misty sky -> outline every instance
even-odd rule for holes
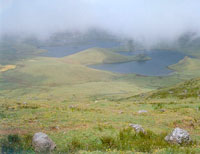
[[[128,37],[135,39],[149,41],[153,42],[162,39],[172,40],[176,38],[181,34],[188,31],[193,31],[200,32],[200,0],[0,0],[0,35],[7,34],[19,34],[23,36],[31,35],[35,35],[39,37],[47,37],[54,32],[71,31],[76,31],[85,32],[91,28],[99,28],[119,36]]]

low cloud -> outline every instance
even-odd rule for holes
[[[47,38],[52,34],[57,32],[68,31],[72,32],[75,31],[83,32],[83,33],[92,28],[97,28],[102,29],[119,37],[130,38],[150,44],[153,44],[158,41],[162,40],[173,41],[182,34],[189,31],[200,33],[200,0],[35,0],[31,1],[25,0],[0,0],[0,35],[8,34],[12,34],[24,36],[28,36],[32,35],[41,38]]]

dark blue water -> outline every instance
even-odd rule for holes
[[[53,46],[45,47],[41,47],[41,49],[44,49],[48,51],[39,55],[42,55],[40,56],[51,57],[56,57],[58,58],[71,55],[87,49],[96,47],[103,48],[110,48],[114,47],[119,46],[119,42],[111,41],[104,42],[102,41],[92,41],[94,42],[84,43],[74,44],[62,46]]]
[[[127,62],[123,63],[103,64],[93,65],[89,66],[89,67],[97,69],[110,71],[112,72],[125,74],[129,74],[133,73],[134,74],[138,74],[148,76],[163,76],[168,75],[173,72],[173,71],[167,68],[168,66],[176,63],[185,57],[186,55],[183,54],[179,52],[167,51],[152,51],[148,52],[143,52],[143,54],[145,54],[150,57],[151,57],[151,60],[139,62],[135,61]],[[128,56],[137,54],[138,53],[132,52],[118,52],[121,54]]]

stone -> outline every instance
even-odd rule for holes
[[[184,144],[189,144],[191,141],[190,135],[186,130],[176,127],[178,128],[176,128],[167,136],[165,138],[166,141],[171,143]]]
[[[145,131],[143,127],[141,125],[137,124],[130,124],[129,126],[133,128],[134,129],[136,133],[141,133],[139,132],[145,133]]]
[[[119,114],[123,114],[125,112],[123,111],[119,111]]]
[[[71,109],[75,109],[77,107],[74,105],[70,105],[69,108]]]
[[[27,105],[27,102],[23,102],[24,105]]]
[[[160,112],[165,112],[167,110],[163,109],[160,109]]]
[[[173,94],[174,92],[173,91],[169,91],[169,94]]]
[[[56,148],[56,144],[49,138],[47,134],[40,132],[36,133],[35,133],[32,140],[32,145],[36,153],[51,153],[51,151],[52,151]]]
[[[139,114],[146,113],[149,111],[143,110],[139,110],[138,112]]]
[[[140,94],[140,97],[143,98],[144,98],[145,95],[144,94]]]

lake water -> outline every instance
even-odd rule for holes
[[[110,48],[114,47],[119,46],[119,42],[111,41],[104,42],[102,41],[91,41],[93,42],[85,43],[74,44],[62,46],[53,46],[45,47],[41,47],[41,49],[44,49],[48,51],[46,52],[45,52],[39,55],[42,55],[40,56],[51,57],[56,57],[58,58],[71,55],[87,49],[96,47],[101,48]]]
[[[93,65],[89,66],[89,67],[97,69],[109,71],[117,73],[128,74],[132,74],[130,73],[137,74],[148,76],[163,76],[168,75],[173,72],[173,71],[167,68],[168,66],[176,63],[185,57],[186,55],[183,54],[179,52],[167,51],[149,51],[147,52],[143,52],[143,54],[145,54],[152,58],[151,59],[151,60],[139,62],[138,61],[134,61],[122,63],[104,64]],[[133,55],[135,55],[142,52],[119,52],[120,54],[128,56]]]
[[[136,55],[141,53],[145,54],[150,57],[151,57],[151,60],[145,61],[134,61],[121,63],[105,64],[91,65],[87,67],[103,70],[110,71],[115,73],[128,74],[136,74],[148,76],[163,76],[168,75],[173,72],[173,71],[167,68],[168,66],[176,63],[185,57],[186,55],[183,54],[179,52],[173,51],[152,51],[144,52],[141,51],[137,52],[117,52],[120,54],[128,56]],[[103,48],[110,48],[115,47],[120,45],[118,42],[110,41],[105,42],[101,41],[92,41],[94,42],[74,44],[63,46],[56,46],[42,47],[42,49],[44,49],[49,50],[46,52],[41,54],[41,56],[52,57],[57,57],[57,58],[71,55],[87,49],[90,48],[96,47]]]

